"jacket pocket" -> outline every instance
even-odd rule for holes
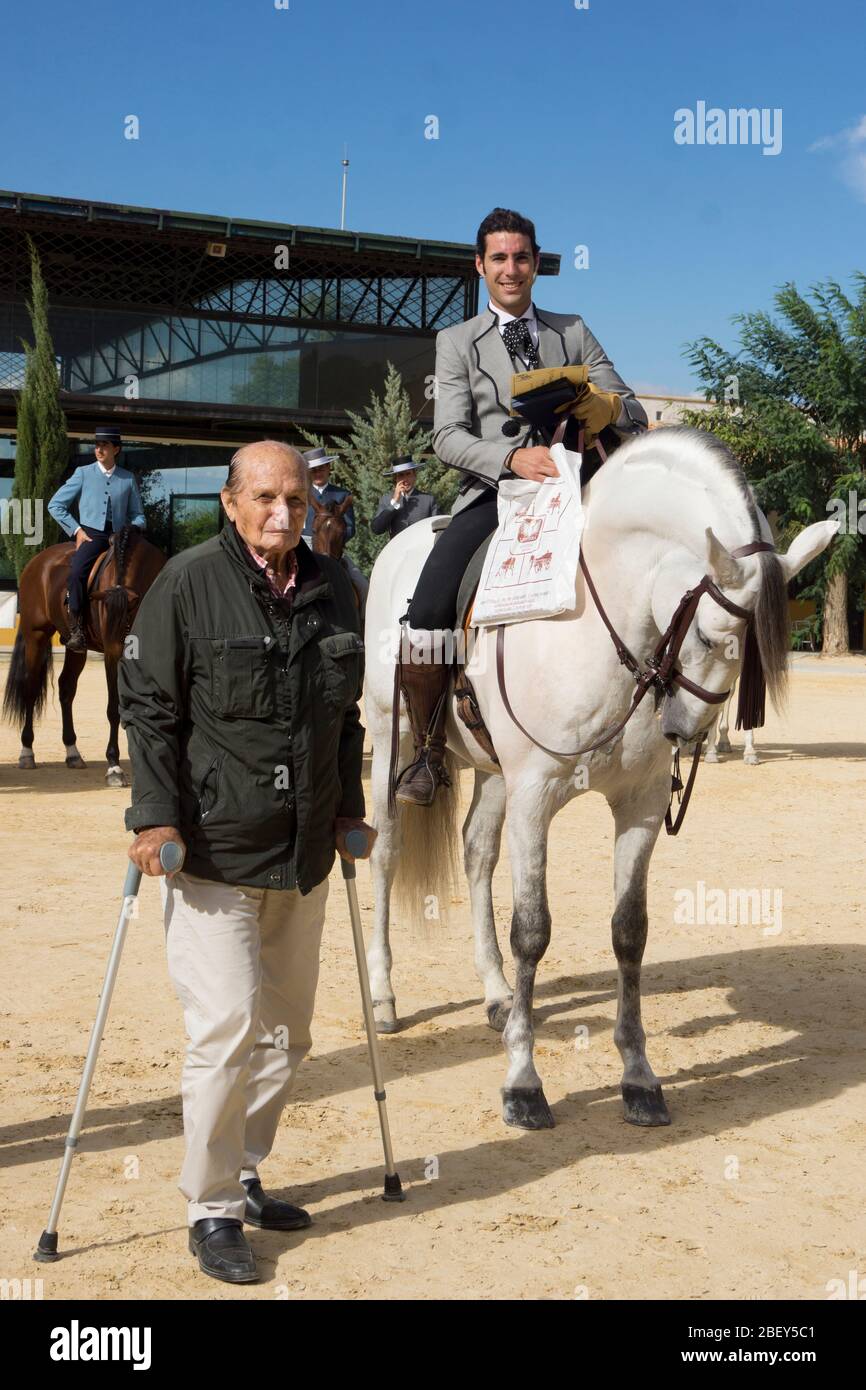
[[[223,759],[223,755],[219,755],[212,760],[198,787],[196,820],[199,825],[205,824],[215,807],[219,799],[219,792],[220,776]]]
[[[214,710],[220,717],[267,718],[273,715],[275,698],[274,640],[270,635],[216,640],[212,672],[212,689]]]
[[[362,680],[364,644],[360,636],[352,632],[331,634],[321,639],[318,645],[321,661],[323,691],[325,699],[334,706],[342,709],[353,702]]]

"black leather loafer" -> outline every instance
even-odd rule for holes
[[[287,1202],[268,1196],[263,1190],[260,1180],[246,1180],[242,1183],[247,1192],[247,1199],[244,1219],[246,1223],[263,1229],[288,1231],[306,1228],[312,1224],[311,1218],[308,1212]]]
[[[204,1218],[194,1223],[189,1232],[189,1251],[197,1256],[200,1269],[211,1277],[230,1283],[248,1283],[258,1280],[258,1272],[254,1255],[243,1233],[241,1221],[227,1218]]]

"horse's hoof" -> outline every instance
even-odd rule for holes
[[[73,756],[67,756],[65,760],[66,767],[74,769],[84,769],[87,765],[79,753]]]
[[[503,1110],[503,1119],[506,1124],[529,1130],[535,1130],[555,1127],[555,1121],[542,1089],[542,1087],[531,1089],[502,1088]]]
[[[752,766],[760,765],[760,759],[756,753],[746,753],[743,758],[744,764]]]
[[[391,1000],[373,1002],[376,1033],[383,1034],[393,1034],[399,1030],[399,1024],[396,1013],[395,1001]]]
[[[503,1000],[492,1001],[486,1005],[486,1012],[488,1024],[494,1031],[501,1033],[504,1029],[508,1020],[512,1003],[511,998]]]
[[[18,764],[18,768],[24,770],[31,770],[36,767],[35,756],[31,753],[25,753],[23,752],[19,754]]]
[[[105,780],[108,787],[115,788],[122,788],[129,785],[129,780],[126,774],[120,770],[107,772]]]
[[[670,1116],[660,1086],[649,1088],[624,1083],[621,1088],[625,1110],[624,1117],[627,1123],[647,1127],[666,1126],[671,1124]]]
[[[722,736],[717,743],[717,748],[719,752],[725,752],[729,753],[732,752],[732,746],[728,736]]]
[[[718,755],[718,751],[714,748],[708,748],[705,754],[704,762],[709,763],[719,763],[720,759]]]

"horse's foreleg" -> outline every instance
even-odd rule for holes
[[[485,1008],[490,1026],[500,1032],[505,1028],[512,1000],[512,992],[503,973],[503,959],[496,933],[492,894],[492,875],[499,857],[502,827],[505,815],[505,784],[502,776],[476,770],[472,801],[463,827],[464,865],[469,888],[475,941],[475,966],[484,989]]]
[[[718,726],[717,752],[731,753],[732,749],[729,734],[730,713],[734,694],[734,687],[732,687],[731,693],[728,698],[723,704]]]
[[[705,761],[712,764],[720,761],[719,757],[720,743],[720,722],[722,715],[721,713],[713,722],[708,731],[704,756]]]
[[[621,1086],[627,1122],[647,1126],[668,1125],[670,1120],[660,1085],[646,1058],[646,1037],[641,1018],[641,969],[648,928],[647,899],[647,878],[650,859],[664,814],[665,794],[663,788],[656,796],[643,798],[640,803],[629,800],[613,806],[616,834],[615,857],[615,907],[612,920],[612,939],[618,966],[618,1003],[614,1040],[623,1060],[624,1068]]]
[[[389,937],[391,892],[400,848],[400,806],[396,818],[392,819],[388,812],[389,745],[385,731],[381,730],[375,735],[371,774],[373,809],[371,820],[378,832],[370,860],[374,897],[374,922],[367,953],[367,961],[377,1032],[396,1033],[398,1026],[395,997],[391,981],[392,956]]]
[[[111,787],[123,787],[129,785],[129,780],[120,766],[119,737],[119,704],[117,680],[118,661],[106,654],[105,659],[105,668],[108,697],[107,714],[109,725],[109,739],[106,749],[106,757],[108,765],[105,778],[107,785]]]
[[[534,1038],[532,1020],[534,985],[538,965],[550,942],[551,922],[546,889],[547,834],[553,808],[537,786],[526,792],[510,796],[507,805],[507,830],[513,882],[513,910],[510,941],[515,965],[515,983],[513,1001],[503,1035],[503,1042],[510,1062],[503,1092],[503,1119],[507,1124],[527,1129],[551,1128],[555,1124],[533,1061]]]
[[[58,690],[62,719],[62,738],[65,748],[66,767],[78,769],[86,768],[86,764],[77,749],[76,736],[73,720],[73,705],[79,679],[87,659],[86,652],[73,652],[67,648],[61,673],[58,682]]]

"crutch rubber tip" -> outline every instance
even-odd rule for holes
[[[53,1262],[59,1259],[58,1248],[58,1233],[43,1231],[39,1241],[37,1249],[34,1253],[33,1257],[36,1262]]]
[[[382,1200],[388,1202],[401,1202],[405,1200],[405,1193],[403,1192],[399,1176],[396,1172],[393,1174],[386,1174],[384,1189],[382,1196]]]

